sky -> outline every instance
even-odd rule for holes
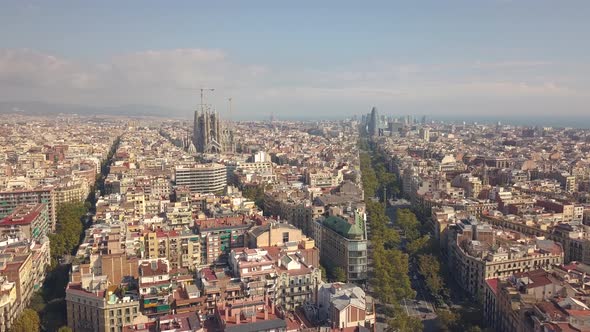
[[[413,114],[434,117],[561,117],[590,118],[590,19],[590,1],[485,1],[226,1],[0,1],[0,101],[35,101],[108,107],[127,105],[145,105],[163,107],[188,118],[200,102],[199,88],[215,88],[205,98],[223,114],[228,115],[228,97],[233,99],[233,116],[238,119],[259,118],[331,118],[367,113],[373,105],[383,114]]]

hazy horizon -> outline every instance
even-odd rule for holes
[[[79,105],[74,105],[13,102],[19,107],[12,107],[10,102],[0,102],[0,114],[48,115],[67,114],[77,114],[81,116],[95,115],[100,116],[127,116],[132,118],[141,117],[151,117],[181,121],[193,121],[194,110],[166,110],[145,105],[130,105],[131,109],[124,106],[103,108],[99,107],[87,107]],[[498,116],[490,115],[486,116],[468,115],[440,115],[401,113],[391,110],[384,110],[379,108],[380,115],[391,116],[400,118],[409,115],[420,121],[424,115],[430,123],[430,121],[450,123],[460,123],[464,121],[470,123],[495,124],[499,122],[503,124],[519,126],[546,126],[560,128],[568,127],[575,128],[590,128],[590,117],[579,116],[581,117],[546,116],[534,117],[517,115],[507,116]],[[360,112],[356,114],[322,115],[316,112],[304,112],[300,115],[292,114],[285,116],[278,116],[276,112],[264,115],[249,117],[237,115],[233,117],[235,121],[269,121],[272,115],[276,121],[306,121],[339,120],[356,117],[360,120],[363,114],[368,114],[372,107],[368,107],[365,112]],[[27,104],[38,105],[33,108],[22,106]],[[226,118],[222,112],[223,120]],[[50,107],[50,112],[46,111]]]
[[[132,104],[190,117],[199,101],[199,88],[216,88],[206,97],[223,114],[228,114],[228,97],[233,98],[233,114],[236,119],[268,118],[272,112],[278,118],[335,118],[368,112],[373,105],[392,114],[427,115],[431,117],[565,118],[590,120],[586,106],[590,100],[590,46],[584,42],[590,25],[584,14],[590,9],[589,2],[510,1],[499,0],[482,2],[464,1],[405,3],[378,2],[362,3],[342,1],[317,4],[313,2],[282,3],[268,2],[165,3],[146,1],[111,2],[34,2],[8,1],[3,3],[0,58],[0,101],[82,105],[95,109],[110,108],[122,110]]]

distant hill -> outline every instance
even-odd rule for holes
[[[186,111],[156,106],[146,105],[126,105],[111,107],[99,107],[84,105],[67,104],[40,102],[4,101],[0,101],[0,114],[15,113],[21,113],[31,115],[44,115],[64,113],[70,114],[89,115],[112,115],[135,116],[151,116],[173,118],[189,118],[193,115],[191,109]]]

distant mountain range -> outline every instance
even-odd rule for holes
[[[110,107],[100,107],[85,105],[66,104],[41,102],[5,101],[0,101],[0,114],[19,113],[30,115],[46,115],[64,113],[68,114],[91,115],[110,115],[133,116],[149,116],[173,118],[192,118],[192,113],[191,109],[186,111],[150,105],[126,105]]]

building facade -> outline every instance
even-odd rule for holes
[[[464,220],[454,226],[449,237],[449,265],[458,284],[471,295],[484,295],[485,280],[496,278],[505,278],[515,273],[541,268],[547,268],[553,265],[563,263],[563,250],[561,245],[550,240],[544,240],[520,238],[518,233],[499,232],[488,224],[483,224],[473,220]]]
[[[194,115],[193,134],[193,143],[198,153],[214,153],[235,152],[235,147],[234,136],[233,132],[230,128],[226,128],[222,126],[220,117],[218,113],[208,110],[203,109],[195,111]]]
[[[66,289],[66,296],[67,318],[68,326],[75,332],[122,332],[124,325],[130,325],[140,314],[140,305],[136,291],[121,291],[117,285],[110,286],[106,277],[107,276],[93,277],[86,276],[80,283],[69,283]]]
[[[354,223],[352,223],[340,217],[332,216],[314,221],[315,231],[312,230],[312,237],[315,236],[316,243],[321,242],[319,245],[321,260],[333,263],[333,267],[340,267],[345,270],[348,282],[364,282],[367,278],[367,241],[364,223],[360,214],[356,214]]]
[[[22,238],[31,239],[35,241],[39,241],[45,237],[49,233],[51,225],[50,223],[47,205],[42,203],[36,204],[31,204],[19,205],[13,210],[11,214],[0,220],[0,233],[5,236],[12,238]]]
[[[0,218],[5,217],[11,213],[14,208],[21,204],[42,203],[46,204],[48,207],[48,214],[51,224],[51,230],[55,229],[57,215],[56,214],[56,199],[53,187],[49,187],[45,188],[41,188],[29,190],[22,190],[6,191],[0,192]]]
[[[181,166],[177,166],[175,169],[175,178],[177,186],[185,186],[189,188],[191,192],[198,193],[218,193],[223,191],[227,185],[227,171],[224,165],[212,163],[213,164],[196,164]]]

